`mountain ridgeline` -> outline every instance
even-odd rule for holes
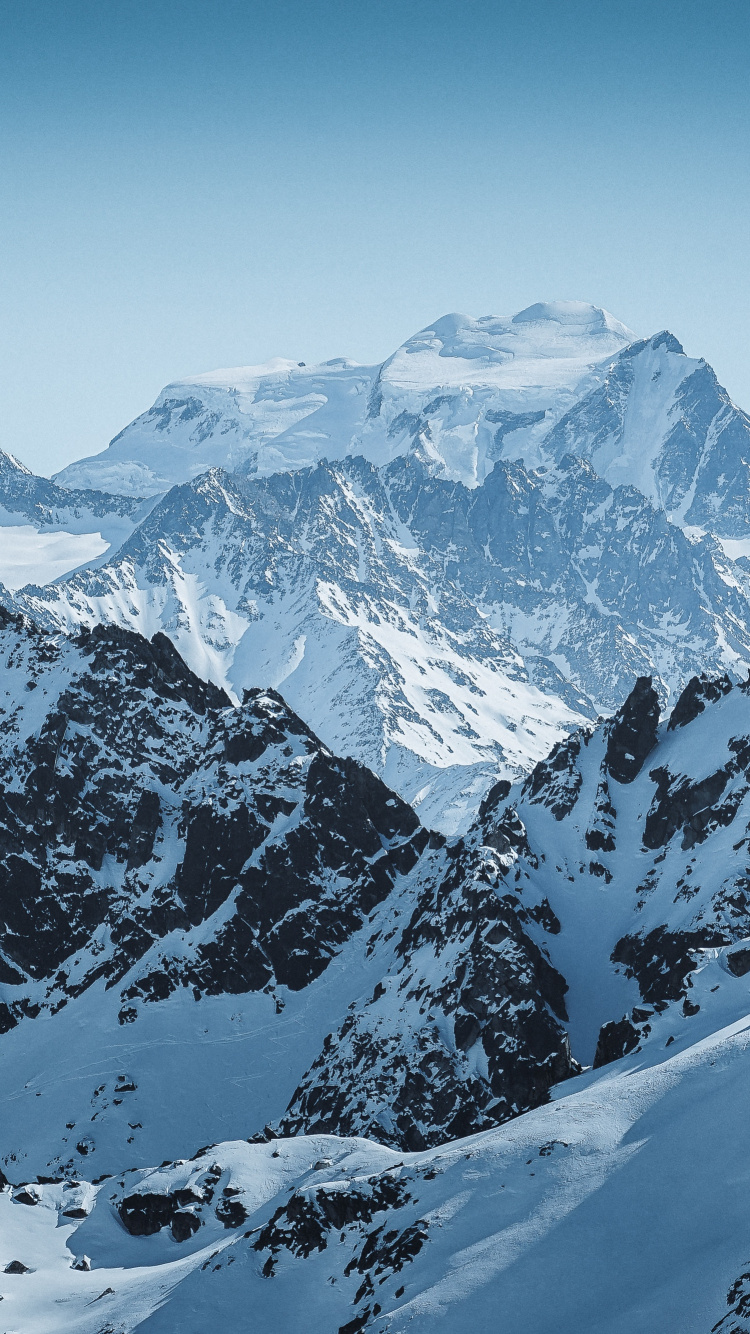
[[[750,866],[750,420],[670,333],[642,340],[599,307],[544,302],[508,318],[444,316],[380,364],[271,362],[174,383],[102,453],[47,480],[0,456],[0,784],[0,1308],[18,1334],[202,1334],[213,1325],[286,1334],[304,1322],[314,1334],[433,1334],[433,1330],[578,1334],[749,1334]],[[45,575],[23,585],[15,543]]]

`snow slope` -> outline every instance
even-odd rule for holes
[[[303,1319],[311,1334],[342,1334],[505,1329],[547,1334],[551,1317],[559,1334],[644,1334],[679,1329],[684,1334],[747,1330],[749,1210],[747,1183],[750,1020],[744,1019],[677,1055],[627,1072],[610,1068],[586,1086],[503,1127],[422,1154],[397,1154],[368,1141],[319,1136],[261,1144],[221,1143],[191,1160],[150,1168],[71,1191],[64,1183],[37,1187],[38,1204],[15,1202],[26,1190],[0,1194],[0,1260],[18,1260],[34,1273],[1,1275],[5,1319],[20,1334],[97,1334],[104,1329],[200,1334],[219,1320],[229,1331],[245,1328],[250,1310],[254,1328],[265,1334],[285,1334]],[[64,1217],[71,1202],[87,1215],[81,1222]],[[72,1269],[73,1256],[89,1256],[89,1272]],[[152,1229],[144,1235],[128,1235],[128,1227]]]
[[[109,551],[110,545],[99,531],[81,534],[64,532],[45,533],[30,525],[5,525],[0,526],[0,583],[12,591],[30,584],[44,584],[81,566],[89,563]]]

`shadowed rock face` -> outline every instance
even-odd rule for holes
[[[114,947],[73,985],[61,974],[56,980],[60,1000],[79,993],[101,975],[114,985],[167,931],[201,925],[235,894],[235,907],[215,939],[205,942],[179,973],[167,966],[131,982],[124,997],[168,995],[181,980],[215,992],[264,986],[272,977],[299,988],[324,969],[331,955],[417,859],[428,837],[411,808],[392,795],[376,777],[351,761],[334,759],[274,693],[254,692],[240,709],[232,708],[224,693],[194,676],[161,633],[151,643],[116,627],[97,627],[68,648],[77,669],[58,692],[37,733],[5,759],[15,781],[3,795],[1,890],[6,967],[39,979],[53,975],[74,950],[85,950],[97,930],[106,926]],[[160,868],[165,842],[176,833],[181,851],[175,870],[165,877]],[[267,840],[278,820],[288,825],[284,838]],[[327,884],[336,877],[343,877],[333,897]]]
[[[702,675],[692,677],[685,687],[674,706],[668,724],[670,730],[684,726],[705,709],[706,703],[718,700],[733,687],[728,675],[715,679]]]
[[[461,845],[433,861],[396,948],[397,961],[389,975],[326,1042],[323,1050],[299,1086],[279,1127],[284,1134],[299,1134],[304,1126],[321,1133],[337,1126],[352,1134],[356,1129],[388,1144],[419,1150],[451,1138],[473,1133],[516,1115],[521,1108],[546,1102],[549,1087],[577,1071],[563,1027],[566,1019],[565,983],[542,949],[532,941],[517,898],[507,890],[501,895],[487,875],[489,844],[485,848],[485,872],[477,874],[475,849]],[[438,1031],[447,1023],[452,1042],[441,1042]],[[393,1019],[394,996],[404,998]],[[542,1002],[528,1008],[529,993]],[[485,1076],[477,1074],[478,1061],[487,1067]],[[548,921],[545,929],[554,934],[556,922]]]
[[[723,993],[722,977],[744,975],[750,929],[750,710],[748,683],[733,684],[725,677],[695,678],[687,686],[667,723],[660,723],[658,697],[649,677],[640,678],[614,719],[572,735],[535,768],[520,788],[490,795],[479,816],[483,839],[490,844],[496,824],[519,829],[513,840],[514,888],[523,908],[546,922],[548,955],[565,975],[575,1057],[599,1066],[620,1058],[648,1042],[656,1016],[677,1011],[671,1041],[705,1004],[695,1000],[693,975],[719,956],[722,970],[710,995]],[[575,1032],[587,1029],[587,1014],[600,996],[612,995],[613,975],[633,985],[631,1014],[606,1012],[611,999],[597,1010],[599,1038],[582,1051]],[[563,953],[559,954],[550,919],[558,922]],[[584,942],[576,957],[574,939]]]
[[[279,1024],[290,995],[310,992],[305,1011],[314,1027],[323,1002],[332,1028],[316,1060],[293,1071],[299,1084],[285,1119],[298,1132],[312,1125],[339,1133],[373,1130],[396,1147],[416,1147],[492,1125],[546,1099],[551,1084],[575,1071],[565,1031],[565,982],[546,957],[543,937],[505,885],[505,860],[524,833],[510,817],[498,820],[487,848],[477,838],[452,845],[423,828],[413,810],[361,764],[332,755],[274,691],[249,690],[239,708],[188,669],[164,634],[149,640],[117,627],[97,627],[71,640],[49,637],[21,618],[3,615],[0,647],[15,694],[0,749],[0,980],[4,985],[0,1022],[3,1032],[74,1005],[95,985],[114,998],[113,1024],[138,1026],[139,1017],[181,994],[198,1008],[205,998],[263,993],[274,999]],[[129,1228],[164,1225],[136,1199]],[[379,978],[371,1004],[360,992],[363,961]],[[332,1012],[324,977],[334,960],[339,998]],[[166,1221],[182,1235],[192,1224],[178,1212]],[[262,1031],[259,1041],[274,1044],[288,1080],[283,1045]],[[239,1211],[225,1202],[224,1225],[235,1226]],[[135,1086],[123,1076],[117,1097]],[[96,1152],[84,1137],[79,1154]],[[248,1130],[259,1129],[249,1106]]]
[[[639,677],[625,703],[615,716],[610,728],[605,759],[606,767],[611,777],[622,783],[631,783],[639,773],[646,758],[655,746],[659,721],[659,703],[658,696],[652,685],[651,677]]]
[[[628,1018],[624,1017],[616,1021],[609,1021],[600,1029],[593,1065],[594,1070],[619,1059],[636,1048],[641,1036],[640,1031]]]

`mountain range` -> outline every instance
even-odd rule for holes
[[[494,1330],[571,1334],[742,1334],[750,1329],[746,1129],[750,963],[750,420],[670,333],[643,340],[596,306],[545,302],[509,318],[444,316],[375,368],[339,360],[315,368],[281,361],[175,383],[103,452],[45,480],[6,454],[0,460],[0,603],[0,1049],[0,1310],[14,1332],[202,1334],[219,1317],[228,1329],[287,1334],[303,1317],[313,1334]]]
[[[5,602],[52,630],[109,621],[150,635],[161,628],[193,668],[239,700],[245,688],[272,685],[282,692],[329,746],[372,767],[434,826],[452,834],[465,829],[490,782],[526,771],[567,728],[618,706],[636,675],[650,672],[670,702],[696,670],[744,672],[748,665],[748,582],[739,514],[748,418],[731,404],[706,364],[689,360],[670,334],[639,341],[608,313],[580,303],[551,303],[503,320],[448,316],[413,338],[379,368],[338,361],[313,369],[284,363],[210,375],[165,390],[152,410],[119,435],[102,455],[65,469],[55,483],[32,478],[9,458],[3,469],[6,517],[37,540],[94,538],[101,544],[95,559],[51,582],[14,589]],[[695,524],[698,506],[713,516],[711,529]],[[76,524],[70,523],[64,497],[74,496]],[[102,508],[121,513],[117,524],[103,519]]]

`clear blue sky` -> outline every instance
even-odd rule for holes
[[[283,355],[309,362],[345,354],[362,361],[380,361],[410,334],[447,310],[504,314],[541,299],[584,299],[603,305],[640,333],[671,327],[692,354],[706,356],[737,400],[750,409],[750,5],[747,0],[551,0],[329,0],[53,0],[0,0],[0,405],[0,444],[43,473],[100,448],[170,380],[186,374]]]

